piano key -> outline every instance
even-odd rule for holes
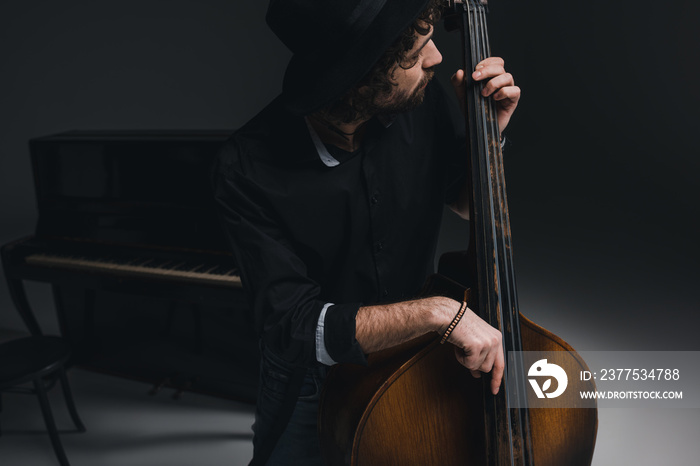
[[[202,272],[199,270],[206,266],[205,265],[200,263],[201,264],[196,265],[188,271],[190,272],[194,272],[193,273],[198,271]]]
[[[228,269],[228,267],[220,265],[218,265],[211,274],[212,273],[218,275],[223,275]]]
[[[170,270],[177,271],[187,271],[193,267],[185,261],[183,261],[179,263],[170,268]]]

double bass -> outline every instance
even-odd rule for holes
[[[321,398],[318,423],[322,451],[329,465],[376,466],[486,465],[491,466],[582,466],[591,464],[597,430],[597,409],[594,401],[577,405],[551,397],[543,407],[532,407],[533,393],[524,375],[527,369],[542,369],[528,354],[549,354],[550,361],[572,375],[588,369],[584,361],[565,341],[524,317],[518,308],[503,164],[495,106],[492,99],[481,97],[482,84],[474,82],[465,72],[466,95],[465,110],[468,140],[468,179],[471,184],[469,247],[466,252],[442,256],[438,274],[430,278],[422,294],[448,296],[467,303],[483,319],[502,332],[506,367],[501,388],[496,396],[490,393],[488,376],[476,379],[456,360],[453,346],[440,344],[440,335],[429,334],[396,347],[370,354],[367,366],[344,364],[334,366],[327,378]],[[472,69],[490,54],[487,29],[485,0],[446,0],[446,22],[457,23],[462,32],[465,70]],[[572,393],[595,390],[594,382],[569,376],[567,389]],[[464,287],[465,277],[475,277],[469,288]]]

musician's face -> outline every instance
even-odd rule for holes
[[[380,105],[384,113],[397,113],[413,109],[422,102],[427,84],[434,75],[434,67],[442,62],[442,56],[432,40],[433,30],[432,25],[427,35],[416,34],[417,38],[413,47],[406,55],[403,61],[393,69],[391,77],[392,81],[397,84],[390,95]]]

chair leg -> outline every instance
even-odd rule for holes
[[[1,413],[3,408],[2,401],[2,391],[0,391],[0,413]],[[0,423],[0,437],[2,436],[2,432],[1,425]]]
[[[65,400],[67,406],[71,417],[75,425],[79,432],[85,432],[86,430],[80,418],[79,418],[72,394],[66,375],[65,368],[61,367],[59,370],[59,374],[63,392]]]
[[[38,396],[42,412],[49,435],[55,452],[61,466],[70,466],[61,443],[57,430],[44,385],[40,376],[33,381],[37,396]]]

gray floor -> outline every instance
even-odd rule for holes
[[[66,452],[73,466],[160,466],[196,466],[246,465],[252,455],[251,430],[254,408],[249,405],[188,393],[180,401],[172,400],[173,390],[166,390],[155,396],[148,396],[149,385],[73,368],[69,376],[79,412],[88,430],[83,434],[75,432],[58,386],[51,391],[50,399]],[[700,452],[698,437],[700,430],[700,409],[600,409],[599,414],[599,430],[593,464],[597,466],[632,465],[697,465]],[[28,395],[4,394],[4,408],[1,418],[3,434],[0,438],[0,465],[54,466],[58,464],[46,433],[36,399]],[[16,336],[0,330],[0,340]]]
[[[185,392],[180,400],[172,400],[173,390],[164,390],[156,396],[148,396],[150,385],[78,369],[70,369],[69,378],[79,413],[87,429],[85,433],[76,432],[66,409],[60,388],[55,386],[50,393],[50,401],[66,453],[72,466],[125,466],[191,466],[246,465],[252,456],[252,438],[253,406]],[[54,466],[58,464],[45,429],[36,397],[10,393],[3,395],[2,432],[0,439],[0,465]],[[8,338],[7,332],[0,332],[0,336]]]

